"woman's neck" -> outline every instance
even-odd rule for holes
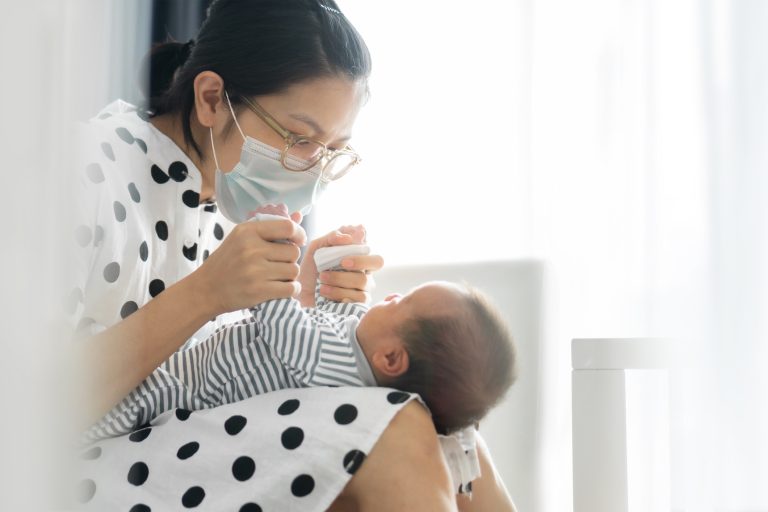
[[[187,156],[199,171],[202,178],[202,183],[200,193],[200,202],[203,203],[213,198],[215,187],[214,183],[215,171],[212,164],[209,163],[205,157],[201,158],[191,146],[187,144],[184,138],[183,129],[178,117],[172,114],[164,114],[149,119],[153,126],[173,141]],[[198,127],[192,126],[192,133],[196,141],[203,140],[207,140],[199,132],[201,131]]]

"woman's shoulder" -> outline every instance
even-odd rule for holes
[[[142,108],[122,100],[116,100],[105,107],[93,117],[79,125],[80,156],[88,161],[86,165],[97,163],[101,166],[117,168],[124,175],[134,175],[140,172],[140,178],[150,176],[160,181],[170,179],[178,181],[190,173],[197,174],[197,170],[186,154],[167,136],[152,124],[149,112]]]

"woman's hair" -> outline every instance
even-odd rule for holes
[[[447,434],[479,422],[493,406],[499,402],[516,379],[516,349],[506,326],[498,312],[483,294],[467,286],[468,291],[463,301],[464,310],[459,314],[435,317],[416,317],[405,322],[399,333],[409,356],[409,369],[388,385],[405,391],[418,393],[430,409],[438,433]]]
[[[215,0],[210,7],[196,39],[187,43],[167,42],[155,46],[144,61],[147,107],[151,114],[180,113],[185,141],[202,157],[201,151],[191,133],[190,118],[195,102],[193,83],[199,73],[209,70],[219,74],[225,82],[227,92],[233,104],[241,103],[240,98],[277,93],[292,85],[316,78],[341,76],[353,80],[366,80],[371,70],[370,54],[361,36],[341,12],[334,0]]]

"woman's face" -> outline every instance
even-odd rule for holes
[[[365,97],[365,83],[340,78],[320,78],[294,85],[280,93],[252,98],[286,130],[323,142],[331,149],[343,149],[350,140],[353,126]],[[214,130],[216,152],[222,171],[229,172],[239,162],[243,141],[236,126],[232,125],[226,135],[223,128],[232,124],[232,116],[225,101],[224,107],[217,112]],[[248,107],[236,108],[237,120],[245,135],[251,137],[282,151],[285,146],[285,140]]]

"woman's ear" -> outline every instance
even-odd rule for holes
[[[198,121],[203,127],[209,128],[215,125],[216,115],[223,108],[227,108],[224,99],[224,83],[222,78],[216,73],[212,71],[203,71],[197,75],[193,83],[195,98],[195,113]]]
[[[409,356],[405,348],[401,342],[396,344],[389,344],[382,347],[373,354],[372,360],[372,364],[379,373],[390,378],[394,378],[403,374],[408,370],[409,364]]]

